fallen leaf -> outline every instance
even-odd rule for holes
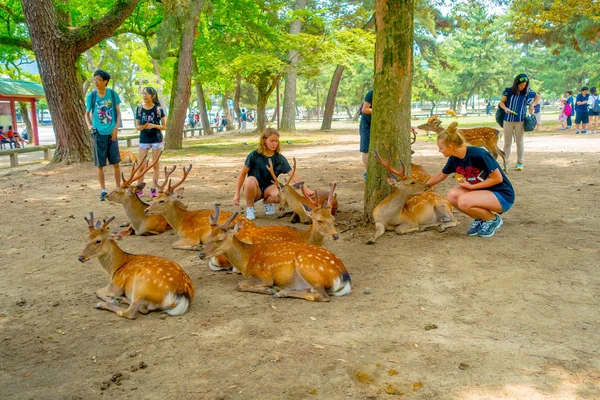
[[[386,393],[392,395],[396,394],[397,393],[395,388],[391,386],[390,386],[386,389]]]
[[[420,389],[421,387],[422,389],[423,384],[420,382],[414,382],[413,385],[413,391],[416,391]]]
[[[25,377],[29,377],[30,376],[30,372],[28,372],[23,375]]]
[[[325,347],[321,345],[317,344],[312,344],[314,348],[319,349],[325,349]]]
[[[346,363],[349,361],[342,359],[336,359],[336,361],[341,362],[346,362]]]
[[[390,376],[397,375],[398,373],[398,371],[394,369],[390,369],[388,372],[388,373]]]
[[[470,368],[470,365],[465,363],[460,363],[459,365],[459,369],[464,370],[466,370]]]
[[[398,364],[402,362],[398,361],[400,360],[388,359],[388,361],[394,363],[398,363]]]
[[[317,319],[316,318],[311,316],[310,318],[312,321],[316,321]]]
[[[357,371],[356,373],[356,377],[359,382],[364,383],[373,382],[374,380],[373,378],[366,374],[360,371]]]
[[[174,335],[169,336],[163,337],[158,339],[158,341],[162,341],[167,340],[174,338]]]
[[[436,329],[438,328],[438,326],[434,324],[428,324],[430,325],[426,325],[424,328],[426,331]]]
[[[280,357],[279,353],[275,353],[274,361],[273,359],[272,361],[276,362],[280,361]]]
[[[382,365],[379,363],[377,363],[376,366],[378,368]]]
[[[271,308],[276,311],[278,311],[278,309],[275,305],[271,305]]]
[[[59,334],[64,335],[65,333],[65,331],[61,329],[58,329],[55,331]]]
[[[308,391],[308,393],[312,395],[316,395],[317,394],[317,390],[313,388],[312,390]]]

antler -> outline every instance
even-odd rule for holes
[[[414,127],[412,127],[410,128],[411,134],[411,144],[414,144],[416,141],[417,133]]]
[[[227,230],[229,226],[232,222],[239,214],[239,212],[235,212],[224,224],[220,226],[222,230]]]
[[[377,150],[374,151],[376,156],[379,161],[387,170],[393,174],[402,178],[406,178],[405,173],[405,166],[402,160],[399,160],[402,165],[402,170],[400,170],[396,169],[391,166],[391,155],[389,151],[389,148],[386,148],[386,150],[388,158],[387,160],[383,160],[383,159],[380,155]]]
[[[94,225],[94,219],[93,212],[89,212],[89,218],[84,217],[84,219],[88,224],[88,228],[91,229],[95,229],[93,228],[99,229],[103,229],[107,227],[115,218],[114,216],[111,217],[107,220],[103,220],[102,226],[100,221],[97,221]]]
[[[115,218],[115,216],[111,216],[108,220],[103,220],[103,223],[100,229],[105,229]],[[98,223],[96,224],[99,224],[99,220]]]
[[[317,201],[314,201],[311,196],[308,195],[306,187],[303,184],[301,188],[301,189],[304,196],[308,203],[308,204],[305,203],[306,205],[310,207],[315,208],[319,207],[318,200],[318,198],[317,197]]]
[[[293,157],[293,168],[291,174],[289,176],[288,181],[287,179],[286,185],[290,183],[295,174],[296,170],[296,159],[297,158]]]
[[[164,168],[165,176],[165,180],[161,186],[158,182],[158,177],[154,177],[154,183],[156,187],[157,187],[159,192],[164,192],[164,189],[166,185],[169,180],[169,176],[174,172],[177,166],[176,165],[172,167],[170,171],[168,171],[166,165]]]
[[[213,226],[217,226],[218,224],[218,220],[220,212],[219,205],[220,204],[215,204],[215,214],[213,217],[212,213],[209,217],[210,225]]]
[[[174,190],[184,182],[189,174],[192,168],[192,164],[190,164],[188,169],[186,170],[185,166],[183,169],[183,173],[184,171],[183,177],[178,183],[173,186],[172,187],[171,182],[169,179],[168,183],[169,182],[168,188],[166,192],[168,194],[172,194]]]
[[[122,187],[124,187],[135,181],[139,179],[143,176],[155,166],[158,162],[162,154],[162,150],[158,155],[153,161],[152,164],[148,165],[147,154],[142,158],[138,167],[136,169],[136,164],[133,165],[129,180],[125,180],[124,176],[122,174],[123,182]],[[143,167],[141,172],[139,172],[140,168],[143,166],[145,161],[145,166]]]
[[[273,164],[271,159],[268,160],[269,165],[267,167],[273,179],[273,183],[277,184],[278,183],[278,179],[274,171]]]
[[[89,215],[89,219],[85,217],[84,216],[84,220],[88,223],[88,228],[93,229],[94,227],[94,219],[93,212],[90,212]]]
[[[326,201],[323,206],[324,208],[328,205],[326,204],[332,204],[335,198],[334,192],[336,188],[337,184],[338,183],[331,183],[329,184],[330,190],[327,202]]]
[[[121,187],[123,188],[129,185],[130,183],[139,178],[135,176],[136,174],[143,165],[146,160],[147,155],[145,155],[139,163],[140,164],[134,163],[133,163],[131,172],[129,180],[125,178],[124,172],[121,173],[122,182]]]

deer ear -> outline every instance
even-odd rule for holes
[[[302,189],[300,188],[304,185],[304,181],[300,181],[302,182],[294,183],[292,186],[297,190]]]
[[[138,192],[144,189],[146,185],[146,183],[144,182],[141,183],[136,186],[136,189]]]
[[[183,186],[182,188],[177,188],[173,194],[173,198],[177,199],[182,198],[184,190]]]
[[[232,228],[229,229],[233,229],[233,234],[237,234],[238,233],[242,230],[243,226],[242,223],[237,222]]]
[[[304,209],[307,214],[308,216],[310,212],[311,213],[313,209],[309,206],[303,203],[302,204],[302,205]]]
[[[390,176],[387,177],[387,181],[390,185],[394,186],[397,182],[397,180]]]

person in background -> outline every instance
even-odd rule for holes
[[[13,144],[12,141],[10,141],[7,135],[4,131],[4,126],[0,126],[0,142],[4,144],[9,144],[9,145],[11,149],[13,148]]]
[[[561,128],[558,129],[560,130],[567,130],[566,125],[567,117],[565,113],[566,99],[567,98],[562,98],[560,99],[559,110],[559,115],[558,120],[559,120],[561,124]]]
[[[102,190],[99,200],[104,202],[107,192],[105,184],[104,168],[107,164],[107,159],[109,164],[113,165],[115,182],[117,187],[120,187],[121,179],[119,162],[121,162],[117,137],[121,116],[119,105],[121,101],[118,95],[113,89],[106,88],[110,80],[110,76],[106,71],[98,70],[94,73],[93,82],[96,89],[87,95],[86,102],[86,112],[84,116],[88,128],[93,136],[95,165],[97,168],[98,179]]]
[[[536,123],[537,123],[535,128],[536,132],[540,128],[542,124],[541,113],[541,106],[539,102],[534,107],[534,113],[533,113],[536,118]]]
[[[151,87],[145,87],[142,91],[142,104],[136,109],[136,129],[140,131],[139,147],[139,158],[140,162],[147,156],[149,151],[152,150],[152,161],[154,161],[159,157],[162,150],[164,148],[162,131],[166,130],[166,115],[159,102],[157,91]],[[156,163],[153,168],[153,182],[150,196],[156,198],[157,194],[154,182],[158,179],[160,171],[159,163]],[[138,181],[138,185],[144,182],[144,175]],[[143,196],[143,189],[136,194],[140,197]]]
[[[373,97],[373,90],[370,90],[366,95],[360,109],[361,117],[359,128],[360,138],[360,145],[359,149],[361,154],[361,160],[365,171],[363,177],[365,182],[367,178],[368,157],[370,141],[371,120]]]
[[[588,92],[589,88],[585,86],[581,88],[581,93],[577,95],[575,102],[575,110],[576,116],[575,120],[576,128],[575,134],[580,134],[580,127],[582,128],[581,131],[582,134],[588,134],[587,125],[589,122],[589,114],[588,101],[590,96]]]
[[[571,112],[567,117],[567,124],[566,129],[571,129],[572,127],[572,115],[574,114],[575,110],[574,100],[572,95],[572,91],[570,90],[565,91],[566,103],[570,105]]]
[[[516,139],[517,151],[517,164],[515,169],[520,172],[523,168],[524,146],[524,120],[527,114],[527,106],[529,109],[529,113],[532,114],[540,99],[540,95],[529,88],[529,77],[525,74],[519,74],[514,79],[512,87],[505,88],[499,105],[505,112],[504,122],[503,126],[504,132],[504,149],[506,160],[506,164],[508,165],[511,149],[513,133]]]
[[[486,114],[488,117],[491,113],[491,101],[488,101],[486,107]]]
[[[240,115],[241,123],[240,130],[244,129],[243,130],[245,134],[247,130],[248,113],[247,115],[246,109],[242,109],[241,112],[241,117]]]
[[[600,114],[600,96],[597,92],[596,87],[590,87],[590,94],[588,102],[589,108],[590,126],[590,130],[592,134],[597,134],[598,117]]]

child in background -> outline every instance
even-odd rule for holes
[[[566,124],[568,117],[565,113],[565,107],[567,102],[567,98],[561,98],[560,100],[558,121],[559,120],[561,124],[561,128],[558,129],[561,130],[565,130],[567,129]]]

